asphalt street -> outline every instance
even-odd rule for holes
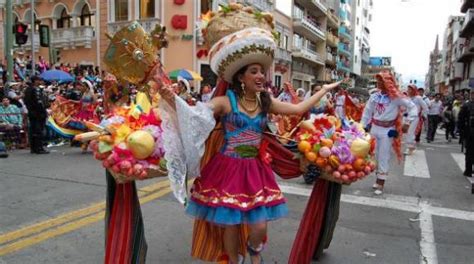
[[[461,167],[462,155],[457,144],[443,142],[438,134],[439,140],[431,144],[423,144],[417,152],[400,164],[393,160],[393,172],[386,184],[385,193],[381,196],[372,195],[373,176],[344,188],[339,219],[332,243],[318,263],[430,263],[474,263],[474,196],[471,192],[471,185],[462,174]],[[48,155],[33,155],[26,151],[12,151],[9,158],[0,160],[0,263],[30,264],[37,263],[103,263],[104,240],[103,205],[105,198],[105,174],[99,163],[89,154],[82,154],[80,149],[63,146],[51,148],[52,153]],[[201,263],[189,257],[192,229],[192,220],[184,214],[184,209],[170,193],[166,179],[162,178],[139,182],[139,186],[148,244],[147,263]],[[288,218],[271,223],[269,230],[269,243],[263,255],[267,263],[287,263],[288,256],[311,189],[299,178],[291,181],[279,181],[288,199],[290,214]]]

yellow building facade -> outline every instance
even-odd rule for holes
[[[173,70],[181,68],[193,70],[203,75],[205,81],[215,84],[215,78],[210,69],[200,29],[201,23],[200,16],[210,10],[217,10],[221,4],[227,4],[228,0],[121,0],[36,0],[34,11],[36,29],[41,25],[49,25],[51,34],[51,47],[54,52],[50,52],[50,49],[39,45],[39,37],[37,29],[34,36],[34,55],[36,60],[40,55],[47,60],[51,58],[51,53],[57,53],[60,59],[57,63],[88,65],[103,67],[102,58],[109,43],[105,33],[112,35],[121,28],[136,19],[149,32],[158,23],[166,26],[169,37],[169,47],[162,50],[162,60],[167,70]],[[273,0],[245,0],[237,1],[248,5],[252,5],[259,10],[273,12],[276,19],[276,28],[281,37],[276,55],[275,64],[269,73],[268,80],[279,86],[284,82],[291,81],[291,54],[293,33],[292,28],[293,20],[275,9]],[[31,5],[29,0],[14,0],[13,23],[20,22],[30,26],[31,20]],[[19,48],[16,44],[15,49],[25,50],[26,55],[32,55],[31,46],[31,35],[28,42]],[[5,12],[4,3],[0,3],[0,7],[3,11],[0,16],[3,25],[5,25]],[[0,55],[5,58],[4,43],[4,37],[0,42]],[[2,28],[2,35],[4,35],[4,26]]]

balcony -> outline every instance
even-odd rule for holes
[[[77,47],[91,48],[95,35],[94,27],[88,26],[82,26],[78,27],[68,28],[53,29],[51,32],[51,40],[53,47],[57,48],[61,48],[66,50],[69,49],[73,49]]]
[[[369,52],[364,49],[362,52],[362,57],[361,55],[362,62],[366,63],[367,65],[370,61],[370,56]]]
[[[275,55],[275,59],[281,62],[286,63],[291,63],[292,59],[290,51],[287,50],[282,48],[278,48],[276,51]]]
[[[341,26],[339,29],[339,37],[340,37],[346,40],[351,41],[352,39],[352,34],[350,30],[345,26]]]
[[[268,0],[244,0],[245,3],[254,7],[261,11],[269,11],[273,10],[273,5],[272,1]]]
[[[461,12],[464,13],[469,9],[472,8],[474,8],[474,0],[464,0],[462,5],[461,8]]]
[[[463,72],[464,66],[462,63],[458,63],[457,62],[453,63],[451,68],[450,75],[450,81],[461,80],[462,80],[463,76]]]
[[[327,38],[325,38],[325,33],[322,28],[321,28],[314,22],[304,17],[294,17],[293,20],[294,31],[301,34],[305,36],[309,39],[315,42],[322,41],[323,41]]]
[[[327,18],[328,24],[328,26],[331,26],[337,29],[340,25],[340,22],[339,17],[338,17],[331,11],[330,10],[327,14],[328,20]]]
[[[347,63],[344,63],[340,61],[340,62],[337,63],[337,69],[345,72],[351,72],[350,65],[350,64],[346,62]]]
[[[338,45],[338,50],[339,54],[346,55],[344,56],[351,57],[352,54],[348,45],[344,43],[341,43],[341,41]]]
[[[309,63],[315,65],[324,65],[324,60],[320,54],[313,50],[308,49],[308,48],[296,46],[297,47],[293,47],[292,57],[299,58],[305,60]]]
[[[469,9],[465,16],[464,24],[460,32],[460,37],[462,37],[466,38],[472,36],[474,32],[474,9]]]
[[[329,32],[327,32],[326,35],[326,42],[328,45],[328,46],[332,47],[337,48],[339,43],[339,38],[331,33]]]
[[[130,24],[133,21],[120,21],[116,22],[109,22],[107,28],[107,30],[108,34],[112,36],[118,31],[122,28]],[[149,32],[153,30],[157,24],[160,24],[160,19],[158,18],[146,18],[148,19],[144,19],[138,20],[138,21],[142,27],[143,27],[146,32]]]
[[[327,65],[336,66],[336,57],[338,57],[330,53],[326,53],[326,58],[325,62]]]
[[[339,17],[341,21],[345,21],[348,20],[348,16],[347,11],[343,10],[345,9],[340,9],[339,12]]]
[[[459,40],[464,40],[464,42],[461,42],[460,45],[460,50],[458,54],[457,62],[467,62],[471,61],[471,60],[474,55],[473,48],[474,50],[474,41],[473,43],[472,39],[461,39]]]
[[[325,2],[327,1],[325,0],[295,0],[295,4],[296,3],[300,5],[309,11],[310,11],[310,13],[316,16],[321,16],[326,14],[328,10],[328,9]]]

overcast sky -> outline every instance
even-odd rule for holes
[[[392,57],[392,63],[395,67],[397,72],[401,73],[405,82],[410,79],[424,80],[425,74],[427,73],[429,60],[429,53],[434,47],[436,34],[439,34],[439,44],[441,49],[445,29],[450,15],[465,15],[460,13],[460,8],[463,0],[374,0],[373,19],[370,27],[371,33],[371,56],[387,56]],[[289,10],[288,6],[291,5],[291,0],[276,0],[276,5],[279,10]]]

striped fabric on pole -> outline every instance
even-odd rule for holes
[[[145,263],[147,250],[147,244],[145,239],[143,219],[135,182],[121,184],[117,184],[110,173],[106,170],[107,188],[106,213],[105,222],[105,264],[138,264]]]

